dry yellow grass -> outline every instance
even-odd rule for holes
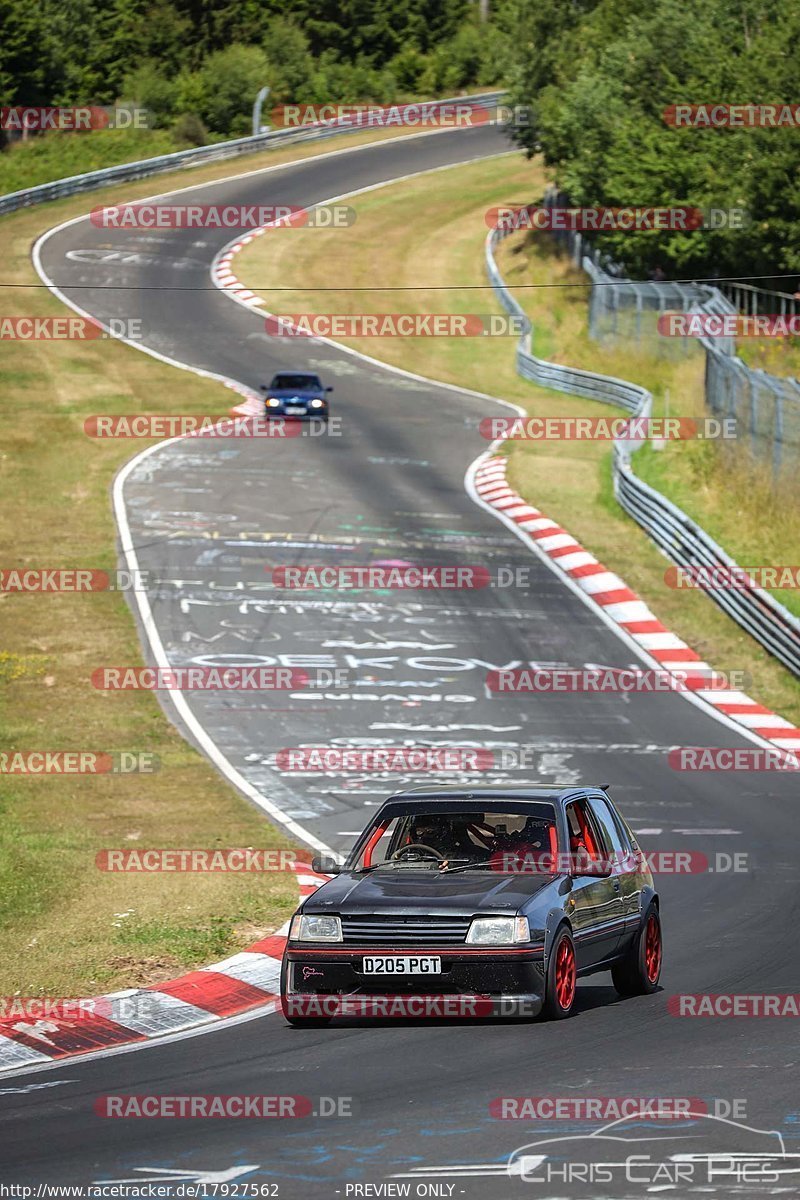
[[[778,376],[799,378],[800,374],[800,337],[789,338],[741,339],[737,340],[737,353],[749,366],[761,369]]]

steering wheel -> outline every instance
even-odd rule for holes
[[[434,848],[424,843],[410,843],[393,852],[392,859],[396,860],[410,851],[423,851],[440,862],[446,861],[445,856]]]

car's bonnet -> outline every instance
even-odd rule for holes
[[[552,875],[522,874],[502,875],[493,871],[444,874],[426,869],[416,870],[404,868],[397,871],[381,870],[365,875],[343,873],[326,883],[305,902],[304,911],[333,911],[344,914],[369,913],[437,915],[445,913],[462,912],[469,915],[479,911],[516,911],[541,890],[554,882]]]

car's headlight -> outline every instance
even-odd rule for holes
[[[511,944],[525,942],[531,940],[527,917],[516,917],[489,917],[473,919],[466,941],[471,944],[492,945]]]
[[[339,916],[307,914],[298,914],[293,918],[290,930],[289,939],[293,941],[328,942],[342,942],[341,922]]]
[[[282,403],[280,399],[271,397],[266,400],[267,407],[279,407]]]
[[[310,406],[313,408],[321,408],[325,406],[325,402],[321,399],[315,398],[310,401]]]

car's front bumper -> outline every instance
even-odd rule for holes
[[[303,421],[312,419],[325,420],[328,418],[328,407],[321,408],[307,409],[301,412],[287,412],[284,407],[264,407],[265,417],[273,419],[277,418],[289,420]]]
[[[542,1007],[544,992],[544,947],[505,948],[435,947],[414,950],[328,947],[324,949],[289,946],[285,953],[282,990],[285,1007],[297,1015],[400,1017],[450,1017],[535,1016]],[[362,969],[364,955],[378,954],[401,955],[434,955],[441,958],[441,972],[433,975],[366,975]]]

